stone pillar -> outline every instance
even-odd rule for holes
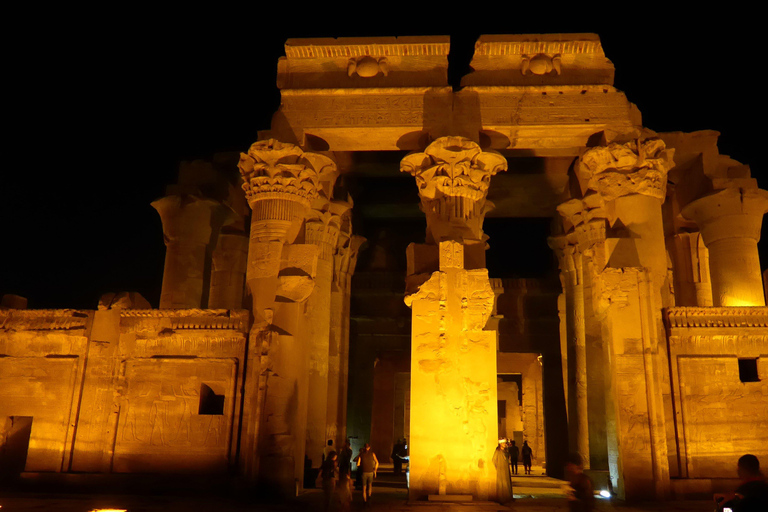
[[[306,437],[308,388],[308,338],[304,316],[305,302],[312,292],[317,272],[318,248],[315,244],[303,244],[299,238],[312,203],[324,188],[323,179],[336,174],[336,164],[326,156],[305,152],[296,146],[271,139],[254,143],[246,154],[242,154],[239,167],[245,181],[243,185],[252,214],[246,280],[252,296],[254,322],[249,339],[241,453],[241,469],[249,480],[257,481],[284,495],[293,495],[302,484]]]
[[[674,235],[670,247],[674,263],[674,274],[675,306],[700,306],[707,307],[713,305],[709,266],[709,255],[706,247],[699,232],[688,233],[684,232]]]
[[[496,471],[491,460],[497,443],[496,334],[484,329],[493,309],[494,296],[485,267],[485,236],[482,231],[482,223],[489,206],[485,200],[491,176],[507,168],[506,159],[494,152],[483,152],[477,144],[462,137],[443,137],[430,144],[423,153],[410,154],[401,161],[401,170],[415,176],[427,222],[426,245],[411,244],[408,249],[407,304],[413,311],[411,359],[410,432],[410,499],[419,499],[429,495],[472,494],[476,499],[485,500],[496,496]]]
[[[640,445],[650,448],[653,467],[654,488],[645,488],[659,498],[667,497],[669,487],[669,466],[667,442],[666,404],[671,409],[671,398],[668,373],[663,370],[668,365],[665,344],[658,342],[666,337],[661,311],[671,300],[661,207],[666,194],[667,173],[673,165],[672,153],[659,138],[649,138],[587,149],[577,162],[575,168],[585,194],[584,203],[603,204],[614,238],[607,238],[605,246],[605,263],[607,267],[642,272],[642,293],[649,296],[641,301],[636,313],[643,315],[641,328],[634,331],[633,336],[641,335],[645,357],[638,359],[622,346],[627,338],[606,332],[602,337],[612,345],[614,356],[607,359],[615,370],[619,364],[626,371],[642,373],[645,380],[644,397],[628,395],[621,397],[618,407],[607,407],[607,422],[613,425],[622,421],[617,416],[626,408],[648,406],[648,430],[638,430],[629,435],[618,435],[621,458],[639,457]],[[608,446],[612,477],[622,463],[614,464],[610,461],[617,453]],[[608,405],[617,399],[618,387],[609,389]],[[601,271],[599,278],[602,284],[607,271]],[[623,475],[630,480],[634,476],[629,472]],[[620,428],[631,429],[625,421]]]
[[[491,460],[497,443],[497,401],[495,332],[483,330],[492,310],[494,295],[489,283],[486,269],[464,270],[463,244],[448,241],[440,243],[440,268],[417,291],[406,298],[406,303],[413,311],[411,362],[410,459],[410,499],[419,499],[429,495],[471,495],[480,500],[494,499],[496,494],[496,471]]]
[[[321,467],[323,453],[328,437],[326,437],[328,417],[328,396],[330,372],[330,364],[332,297],[331,293],[333,277],[334,255],[342,223],[342,217],[350,207],[348,203],[324,201],[322,205],[316,206],[312,211],[305,225],[305,241],[318,247],[317,275],[314,289],[308,300],[305,315],[307,326],[309,349],[309,386],[306,453],[315,468]],[[334,445],[334,449],[338,450],[338,446]]]
[[[209,299],[208,304],[209,309],[242,309],[248,253],[248,237],[237,234],[221,234],[218,238],[218,243],[212,255],[212,260]]]
[[[583,206],[581,200],[572,200],[558,206],[558,211],[563,218],[563,224],[570,232],[564,239],[560,248],[563,252],[562,259],[563,277],[566,282],[566,320],[569,325],[566,350],[567,378],[569,394],[567,395],[570,450],[580,454],[587,470],[589,466],[589,434],[586,336],[583,259],[573,228],[583,222]],[[558,242],[553,241],[553,246]]]
[[[338,238],[336,252],[334,256],[334,275],[331,290],[331,312],[330,341],[328,359],[328,405],[326,418],[326,439],[334,439],[335,446],[341,448],[346,438],[347,397],[349,366],[349,337],[351,281],[360,248],[365,241],[364,237],[352,235],[351,215],[345,214],[342,218],[342,231]]]
[[[709,252],[709,266],[714,306],[765,306],[765,298],[761,278],[761,270],[757,245],[760,238],[763,216],[768,210],[768,191],[754,188],[749,189],[732,187],[724,189],[689,203],[682,211],[684,217],[694,221],[698,225],[704,242]]]
[[[160,309],[179,308],[198,308],[205,307],[204,292],[208,291],[206,286],[208,261],[212,249],[215,245],[218,232],[226,217],[228,210],[221,202],[192,195],[169,195],[151,203],[161,216],[166,252],[160,303]]]

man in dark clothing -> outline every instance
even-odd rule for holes
[[[391,457],[393,461],[394,470],[394,474],[398,475],[402,473],[402,466],[403,460],[401,456],[404,449],[405,440],[398,439],[398,440],[393,447]]]
[[[518,473],[518,464],[520,453],[519,447],[517,447],[515,441],[511,441],[511,445],[509,446],[508,451],[510,463],[512,470],[512,474],[517,475]]]
[[[569,455],[565,467],[566,475],[572,488],[572,493],[569,497],[569,510],[572,512],[591,512],[594,508],[594,492],[592,482],[588,476],[583,473],[583,463],[580,455],[576,453]]]
[[[346,439],[344,446],[338,455],[338,467],[340,475],[351,475],[351,460],[353,455],[349,439]]]
[[[324,507],[326,512],[330,512],[333,501],[337,478],[337,455],[335,451],[330,451],[325,459],[324,459],[318,479],[322,481],[322,486],[324,494]]]
[[[718,509],[730,508],[734,512],[743,512],[764,511],[768,510],[768,483],[765,479],[760,470],[759,460],[753,454],[748,454],[743,456],[738,460],[737,469],[738,476],[742,481],[741,485],[737,488],[735,494],[726,495],[718,494],[715,495],[715,500],[718,505]]]
[[[525,474],[531,475],[532,463],[532,449],[528,445],[527,441],[524,441],[522,449],[522,459],[525,471]]]

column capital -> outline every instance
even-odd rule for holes
[[[306,152],[297,146],[271,139],[254,142],[246,153],[242,153],[238,165],[241,174],[244,180],[243,187],[248,203],[252,210],[251,240],[266,241],[279,240],[292,242],[298,234],[302,220],[307,214],[313,202],[323,195],[326,199],[330,196],[333,179],[337,172],[337,166],[331,158],[322,154]]]
[[[298,146],[273,139],[254,142],[246,153],[241,153],[238,167],[244,180],[243,187],[249,204],[253,207],[253,203],[266,197],[283,196],[294,196],[294,200],[302,202],[308,207],[318,195],[322,178],[326,175],[337,173],[336,163],[330,158],[318,153],[305,152]]]
[[[597,191],[607,202],[620,197],[633,194],[640,194],[664,200],[666,196],[667,173],[674,165],[673,159],[674,149],[668,149],[660,138],[649,138],[644,140],[638,139],[625,143],[612,143],[606,146],[601,146],[588,149],[578,159],[575,170],[583,189]]]
[[[428,243],[438,243],[444,240],[479,241],[483,239],[482,224],[486,212],[490,209],[486,199],[491,176],[508,169],[505,157],[494,151],[483,151],[479,145],[466,137],[441,137],[433,142],[422,152],[409,154],[401,161],[400,170],[415,176],[421,199],[421,206],[427,217],[428,229]]]
[[[748,189],[740,188],[727,188],[695,200],[687,205],[681,212],[683,217],[696,223],[699,227],[701,234],[706,245],[725,238],[749,238],[759,241],[761,232],[763,215],[768,211],[768,191],[755,188]]]

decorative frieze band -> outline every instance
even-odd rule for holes
[[[285,46],[286,56],[290,59],[302,59],[377,56],[448,56],[450,49],[450,45],[448,41],[443,42],[439,41],[432,42],[379,44],[346,44],[342,42],[334,44],[308,44],[300,40],[293,41],[289,40]]]
[[[672,307],[665,310],[668,323],[671,328],[714,327],[768,327],[768,307]]]
[[[577,40],[573,41],[526,41],[504,42],[492,41],[494,42],[477,42],[475,49],[475,55],[503,56],[506,55],[533,55],[541,53],[546,54],[596,54],[603,55],[604,53],[602,46],[599,40]]]
[[[249,315],[248,310],[198,309],[128,309],[119,311],[121,318],[142,320],[147,319],[158,319],[169,318],[172,329],[225,329],[238,330],[245,333],[248,329]]]
[[[0,330],[59,330],[80,329],[85,328],[89,312],[69,309],[13,310],[0,310]]]

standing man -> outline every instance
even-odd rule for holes
[[[367,503],[372,493],[372,488],[373,480],[376,476],[379,463],[376,456],[371,449],[370,444],[366,443],[363,448],[362,453],[354,460],[358,466],[358,471],[362,471],[362,477],[363,499]]]
[[[532,466],[532,449],[528,445],[527,440],[523,442],[522,453],[522,458],[525,471],[525,474],[530,475]]]
[[[518,464],[520,453],[520,449],[516,445],[515,441],[513,439],[509,448],[509,455],[510,463],[512,470],[512,474],[517,475],[518,473]]]
[[[346,474],[347,476],[351,475],[351,460],[353,455],[349,439],[346,438],[344,446],[338,455],[338,466],[340,475]]]

